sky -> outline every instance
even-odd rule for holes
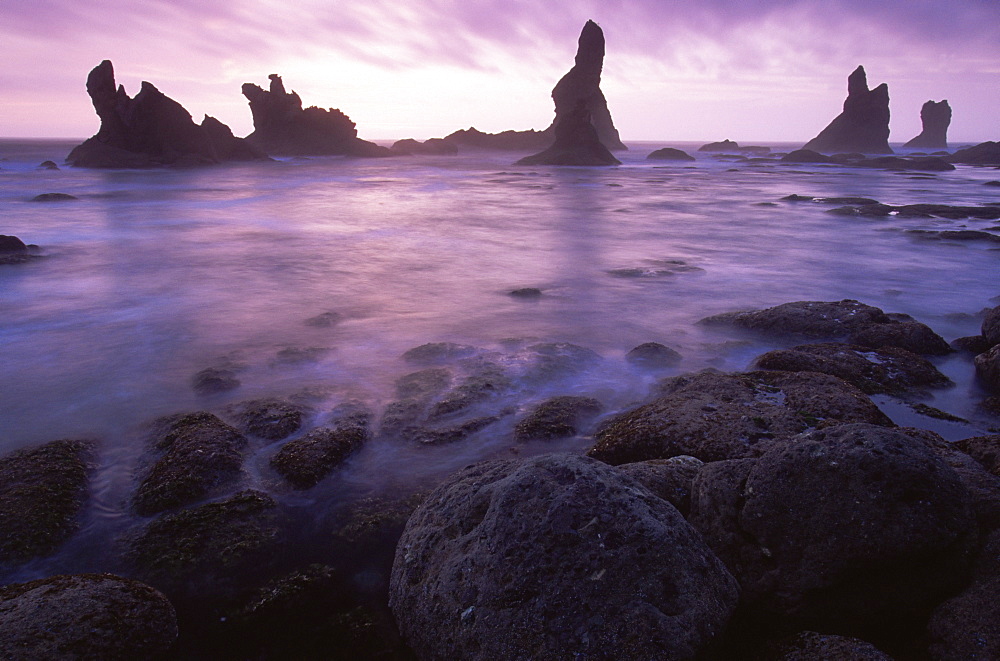
[[[588,18],[604,29],[607,47],[602,87],[623,140],[806,142],[841,111],[849,74],[859,63],[865,66],[870,86],[889,83],[892,142],[905,142],[920,132],[919,108],[927,100],[948,99],[953,109],[950,142],[1000,140],[1000,0],[989,0],[293,0],[0,0],[0,137],[86,137],[100,126],[84,87],[88,72],[105,58],[113,61],[118,82],[133,96],[145,79],[185,106],[199,123],[206,113],[228,124],[237,136],[252,132],[252,118],[240,88],[245,81],[267,87],[267,75],[277,72],[305,104],[339,108],[357,123],[360,136],[368,139],[429,138],[472,126],[488,132],[547,127],[553,116],[551,88],[572,65],[579,33]]]

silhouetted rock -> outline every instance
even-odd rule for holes
[[[412,139],[406,139],[395,142],[389,149],[395,154],[406,155],[453,155],[458,153],[458,147],[454,143],[438,138],[432,138],[422,142]]]
[[[958,150],[948,158],[949,162],[972,165],[1000,165],[1000,142],[991,142],[986,142],[967,148]]]
[[[37,195],[30,200],[34,202],[56,202],[71,201],[80,199],[70,194],[57,192],[52,193],[45,193]]]
[[[163,594],[142,583],[109,574],[76,574],[55,576],[0,588],[0,657],[5,659],[61,661],[88,659],[121,660],[162,658],[178,636],[177,618],[173,607]]]
[[[249,102],[255,129],[245,140],[273,155],[343,155],[367,157],[387,156],[392,154],[389,149],[358,138],[355,122],[338,109],[325,109],[314,106],[303,109],[301,99],[295,92],[286,93],[281,77],[276,74],[269,74],[270,85],[268,91],[252,83],[243,83],[242,92]]]
[[[740,150],[740,146],[737,142],[726,139],[720,142],[707,143],[699,148],[698,151],[703,152],[735,152]]]
[[[791,152],[782,157],[780,161],[790,163],[829,163],[833,162],[830,157],[813,150],[807,149],[799,149]]]
[[[38,249],[36,245],[26,245],[22,240],[15,236],[9,235],[0,235],[0,265],[9,264],[18,264],[39,257],[31,252]]]
[[[625,661],[644,659],[694,659],[724,629],[738,601],[739,588],[730,575],[675,508],[618,470],[585,457],[556,454],[532,458],[524,462],[498,461],[479,463],[458,472],[428,496],[411,517],[398,544],[391,578],[389,603],[405,639],[420,659],[524,659],[613,658]]]
[[[560,115],[555,131],[556,136],[554,144],[549,148],[537,154],[520,159],[516,164],[521,165],[601,166],[619,165],[620,161],[614,157],[599,138],[598,133],[591,121],[590,113],[584,100],[580,100],[573,112]]]
[[[947,149],[947,130],[950,124],[952,111],[946,99],[936,103],[930,99],[922,106],[920,115],[922,123],[922,130],[920,134],[904,144],[904,148],[925,149]]]
[[[41,163],[38,167],[39,169],[52,170],[59,170],[58,165],[54,162],[50,160],[46,160]]]
[[[884,83],[872,90],[868,89],[864,67],[860,66],[848,77],[848,96],[844,103],[843,112],[838,116],[817,136],[804,145],[803,149],[826,153],[837,152],[855,152],[885,154],[893,153],[888,144],[890,116],[888,86]]]
[[[98,168],[141,168],[161,166],[190,166],[215,164],[227,161],[247,161],[267,158],[264,153],[242,139],[234,137],[228,127],[207,115],[200,126],[193,122],[190,114],[178,103],[163,94],[149,82],[143,81],[140,92],[133,98],[129,97],[122,86],[116,88],[113,67],[110,61],[105,60],[90,72],[86,87],[101,122],[101,128],[97,134],[72,150],[67,159],[72,166]]]
[[[672,148],[662,148],[652,152],[647,156],[647,160],[662,160],[685,161],[695,161],[696,159],[685,152],[681,150]]]
[[[513,151],[531,151],[545,148],[553,143],[554,133],[549,129],[542,131],[531,130],[521,131],[509,130],[494,134],[480,131],[474,127],[456,131],[441,139],[448,143],[471,148]]]

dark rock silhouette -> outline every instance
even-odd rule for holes
[[[667,147],[656,150],[652,152],[647,156],[647,160],[664,160],[687,161],[695,161],[696,159],[685,152],[681,150]]]
[[[458,150],[457,145],[439,138],[432,138],[422,142],[412,139],[405,139],[397,141],[390,147],[390,151],[395,154],[406,155],[452,155],[457,154]]]
[[[144,81],[140,91],[133,99],[129,97],[122,86],[116,87],[112,62],[105,60],[90,72],[86,87],[101,122],[99,132],[71,151],[66,160],[73,166],[99,168],[140,168],[164,166],[189,166],[217,164],[226,161],[247,161],[267,158],[265,154],[242,139],[234,137],[229,128],[214,118],[206,116],[201,125],[195,124],[190,115],[180,104],[161,93],[154,85]]]
[[[555,129],[556,135],[555,143],[549,148],[537,154],[518,160],[517,165],[555,165],[588,166],[619,165],[620,163],[600,140],[597,130],[592,123],[590,112],[585,99],[580,99],[574,111],[563,115]]]
[[[890,116],[888,86],[884,83],[872,90],[868,89],[864,67],[860,66],[848,78],[848,96],[844,103],[843,112],[834,119],[821,133],[804,145],[803,149],[826,153],[841,152],[854,152],[888,154],[894,153],[888,144]]]
[[[737,151],[741,150],[737,142],[726,139],[720,142],[715,142],[706,144],[700,147],[697,151],[704,152],[714,152]]]
[[[551,130],[539,131],[533,130],[520,131],[510,130],[497,133],[487,133],[480,131],[474,127],[456,131],[444,137],[444,141],[458,146],[485,149],[517,151],[523,151],[543,149],[552,144],[553,136]]]
[[[936,102],[930,100],[923,104],[921,111],[922,130],[920,134],[904,144],[904,148],[939,149],[947,149],[947,130],[950,124],[952,112],[947,100]]]
[[[949,162],[972,165],[1000,165],[1000,142],[989,141],[973,146],[958,150],[953,155],[948,158]]]
[[[285,91],[281,77],[276,74],[269,74],[270,85],[268,91],[252,83],[243,83],[242,92],[249,102],[255,129],[245,140],[270,153],[276,155],[342,155],[370,157],[391,155],[388,149],[358,138],[355,122],[338,109],[325,109],[314,106],[303,109],[301,100],[297,93]]]

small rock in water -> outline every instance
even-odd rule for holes
[[[331,349],[323,347],[287,347],[278,351],[275,358],[275,362],[279,364],[295,365],[309,363],[318,361],[325,355],[330,353]]]
[[[508,295],[515,298],[528,299],[536,299],[542,297],[542,291],[537,288],[532,288],[522,288],[513,290],[508,293]]]
[[[192,377],[192,386],[196,393],[200,395],[209,395],[232,390],[240,386],[241,382],[236,376],[236,369],[225,367],[211,367],[200,371]]]
[[[39,169],[54,170],[59,170],[58,165],[54,162],[50,160],[43,161],[38,167]]]
[[[604,408],[599,401],[591,397],[573,396],[557,396],[544,401],[535,408],[516,425],[514,435],[516,441],[523,442],[539,439],[554,439],[574,436],[581,433],[582,427],[602,412]]]
[[[16,264],[23,263],[38,257],[30,252],[37,249],[37,246],[31,245],[26,245],[22,240],[15,236],[7,235],[0,235],[0,265],[7,264]]]
[[[306,489],[314,486],[365,444],[371,437],[370,425],[372,416],[369,410],[359,406],[348,405],[335,411],[336,418],[332,428],[320,428],[311,431],[303,437],[286,443],[270,460],[271,466],[291,483],[296,489]]]
[[[231,407],[226,411],[236,419],[239,427],[244,433],[274,441],[284,439],[297,431],[302,425],[305,415],[304,408],[286,401],[274,398],[246,401]]]
[[[648,342],[635,347],[626,354],[626,360],[637,366],[649,369],[660,369],[672,367],[679,365],[683,357],[676,351],[662,344],[654,342]]]
[[[332,311],[328,311],[305,320],[306,325],[317,327],[330,327],[338,323],[342,320],[342,314]]]
[[[69,194],[55,192],[57,193],[46,193],[35,196],[31,201],[40,202],[52,202],[78,200],[79,198]]]
[[[672,148],[663,148],[652,152],[647,156],[647,160],[662,160],[685,161],[695,161],[696,159],[685,152],[681,150]]]
[[[429,343],[410,349],[403,354],[403,359],[409,362],[419,364],[438,364],[452,361],[474,355],[478,351],[475,347],[449,342],[438,342],[436,343]]]
[[[996,180],[992,180],[984,183],[984,185],[994,187],[1000,187],[1000,181]]]

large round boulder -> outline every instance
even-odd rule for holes
[[[692,659],[724,629],[739,597],[735,581],[677,510],[613,467],[585,457],[557,454],[535,457],[521,463],[510,461],[484,462],[462,470],[433,492],[411,517],[397,547],[390,588],[390,605],[404,637],[420,659]]]
[[[51,661],[87,659],[100,659],[109,661],[158,658],[167,651],[177,637],[177,619],[172,605],[161,593],[142,583],[109,574],[61,575],[0,588],[0,658],[24,661]]]
[[[748,607],[762,616],[833,631],[861,631],[925,617],[935,603],[961,584],[977,532],[968,493],[957,473],[917,436],[868,424],[852,424],[801,434],[756,459],[705,465],[696,478],[689,519],[740,581]]]

